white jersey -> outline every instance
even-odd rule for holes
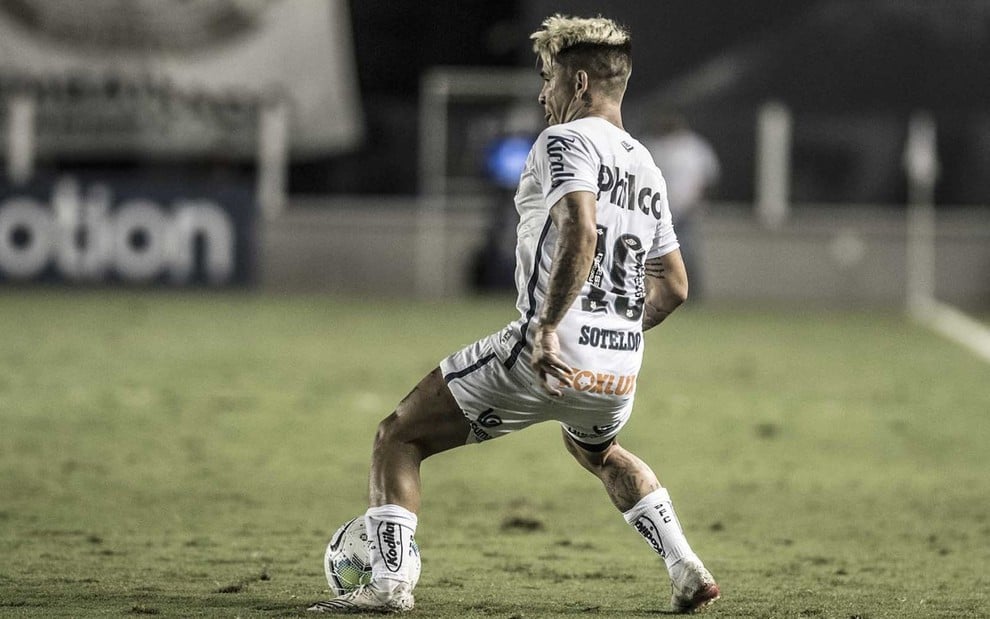
[[[632,398],[643,352],[642,318],[645,295],[644,260],[669,253],[679,247],[672,225],[664,180],[649,151],[627,133],[600,117],[590,117],[547,128],[541,133],[528,156],[514,200],[519,216],[515,277],[520,318],[502,330],[495,352],[506,368],[529,364],[534,327],[546,294],[558,233],[549,215],[550,208],[569,192],[586,191],[597,195],[596,218],[598,241],[592,269],[579,295],[558,326],[562,360],[575,370],[563,400],[577,406],[595,406],[594,401]]]

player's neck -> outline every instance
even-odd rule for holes
[[[608,105],[610,106],[595,106],[588,110],[587,114],[583,117],[599,117],[611,123],[620,129],[625,130],[622,121],[621,110],[619,106]]]

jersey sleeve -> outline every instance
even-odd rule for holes
[[[657,223],[651,248],[647,255],[647,259],[656,258],[667,254],[679,248],[679,243],[672,224],[672,217],[667,198],[666,183],[661,178],[660,192],[662,193],[661,202],[661,216]]]
[[[575,130],[561,126],[555,126],[542,131],[533,153],[537,156],[537,168],[541,173],[541,184],[546,204],[551,207],[566,194],[577,191],[587,191],[598,195],[598,176],[600,165],[600,157],[586,136]]]

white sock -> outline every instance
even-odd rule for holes
[[[662,487],[642,498],[637,504],[623,514],[626,522],[632,525],[665,562],[668,571],[682,559],[695,556],[686,539],[672,506],[668,491]]]
[[[389,504],[370,508],[365,513],[365,522],[369,537],[372,580],[376,588],[389,592],[393,591],[400,583],[411,583],[409,560],[411,545],[418,521],[417,515],[398,505]]]

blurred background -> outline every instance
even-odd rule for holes
[[[651,150],[666,175],[697,302],[932,308],[935,299],[978,314],[990,307],[990,85],[990,3],[986,0],[725,0],[592,1],[230,0],[0,0],[0,141],[5,164],[0,194],[0,289],[41,282],[71,285],[246,286],[274,292],[338,292],[444,298],[511,287],[514,235],[512,195],[522,161],[542,122],[537,71],[528,36],[548,14],[608,15],[632,28],[635,67],[624,105],[625,127]]]
[[[516,215],[512,199],[523,161],[543,124],[537,63],[528,37],[549,14],[608,15],[632,29],[635,65],[623,107],[624,126],[651,151],[663,173],[691,283],[691,298],[647,348],[635,410],[622,442],[661,469],[700,552],[732,590],[714,616],[985,617],[990,586],[990,415],[990,84],[990,0],[0,0],[0,557],[0,616],[296,616],[305,602],[327,596],[321,563],[328,535],[365,505],[368,453],[378,421],[439,358],[511,320]],[[564,453],[554,424],[544,424],[484,453],[460,449],[431,471],[418,536],[429,568],[419,586],[422,617],[657,616],[640,542]]]

